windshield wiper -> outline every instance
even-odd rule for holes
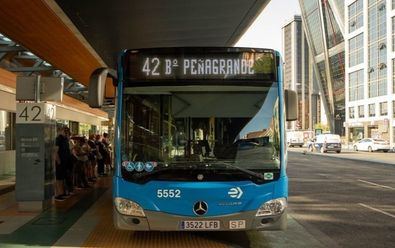
[[[240,171],[244,172],[244,173],[259,179],[261,180],[265,180],[263,175],[259,173],[257,173],[251,170],[239,167],[233,164],[220,161],[218,161],[214,163],[220,163],[232,168],[236,169]]]

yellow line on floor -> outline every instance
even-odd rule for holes
[[[82,247],[128,247],[151,248],[198,248],[223,248],[228,246],[217,240],[212,240],[207,237],[198,233],[188,232],[138,232],[119,230],[115,229],[112,220],[112,206],[110,201],[97,211],[97,216],[101,216],[99,223],[88,237]]]

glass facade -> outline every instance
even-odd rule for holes
[[[350,33],[362,27],[363,25],[363,0],[357,0],[348,7],[349,21],[348,23],[349,27],[349,31]]]
[[[88,137],[90,133],[91,127],[91,125],[83,123],[79,123],[79,131],[78,129],[79,133],[77,133],[81,136],[83,136]]]
[[[320,12],[319,8],[318,1],[314,1],[304,0],[302,6],[300,6],[304,9],[306,17],[305,18],[307,21],[307,25],[310,32],[311,35],[312,33],[311,39],[313,47],[312,49],[313,49],[315,54],[319,54],[323,53],[324,49],[322,37],[321,21],[320,16]]]
[[[351,101],[360,100],[364,98],[364,83],[363,85],[364,79],[364,75],[363,71],[365,71],[363,69],[350,73],[349,76],[349,101]]]
[[[284,74],[284,85],[286,89],[295,89],[298,95],[299,104],[298,105],[298,121],[294,123],[287,123],[287,129],[300,129],[307,130],[313,128],[312,119],[315,114],[311,115],[310,112],[310,93],[310,86],[312,79],[310,79],[310,51],[308,43],[305,36],[302,24],[302,20],[300,16],[295,15],[293,19],[282,28],[283,34]]]
[[[360,105],[359,107],[358,105],[358,117],[360,118],[364,118],[365,117],[364,110],[364,105]]]
[[[296,55],[297,55],[296,59],[297,61],[296,66],[298,67],[297,72],[300,72],[298,73],[297,74],[297,82],[300,82],[296,84],[297,88],[296,87],[297,92],[301,94],[302,90],[301,91],[302,83],[301,85],[302,79],[302,62],[303,58],[302,53],[302,41],[303,43],[302,36],[303,36],[302,33],[303,32],[302,27],[302,23],[300,22],[296,22],[296,38],[298,42],[296,42],[296,49],[297,47]]]
[[[313,66],[317,73],[318,84],[321,86],[320,91],[323,103],[326,110],[326,115],[331,132],[344,135],[344,131],[343,124],[345,120],[346,111],[345,104],[345,69],[344,38],[341,27],[344,27],[344,0],[331,1],[323,0],[299,0],[301,9],[302,15],[307,25],[305,25],[307,37],[309,44],[313,46],[311,50],[313,54],[314,62]]]
[[[345,120],[345,90],[344,77],[345,79],[344,72],[345,74],[344,65],[345,61],[344,60],[344,51],[334,55],[329,58],[330,66],[331,77],[334,106],[334,115],[336,120],[335,125],[335,130],[337,130],[337,133],[341,134],[343,127],[343,123]]]
[[[353,127],[355,128],[350,128],[349,131],[350,132],[349,137],[349,142],[351,142],[352,143],[360,140],[363,139],[364,135],[364,128],[362,127]]]
[[[329,91],[328,84],[326,76],[326,68],[325,61],[322,61],[317,64],[317,66],[319,74],[319,80],[322,86],[323,91],[325,98],[328,103],[327,103],[329,111],[332,113],[334,112],[333,108],[331,104],[329,104]]]
[[[302,128],[312,130],[314,126],[317,121],[317,112],[311,106],[317,104],[313,103],[315,99],[313,95],[315,94],[314,87],[316,87],[313,78],[309,75],[313,73],[310,66],[311,61],[310,56],[310,50],[305,36],[303,37],[304,49],[303,55],[304,57],[304,61],[303,75],[303,81],[302,81],[304,89],[304,112],[305,116],[304,123],[302,121]],[[303,32],[303,26],[302,29]]]
[[[284,85],[286,89],[291,89],[292,79],[292,52],[293,54],[292,45],[292,25],[290,24],[286,26],[285,26],[283,30],[284,40]]]
[[[368,45],[369,59],[368,82],[368,86],[369,98],[374,97],[381,96],[387,94],[387,81],[386,72],[387,74],[386,57],[387,50],[386,45],[386,17],[385,0],[368,0]]]
[[[395,94],[395,59],[392,59],[392,70],[393,68],[392,75],[393,84],[392,87],[393,85],[392,90],[392,94]]]
[[[349,107],[349,117],[350,119],[354,119],[355,117],[355,108],[353,107]]]
[[[384,102],[380,103],[380,114],[381,116],[385,116],[388,115],[388,107],[387,102]]]
[[[338,10],[338,12],[340,16],[342,22],[344,22],[344,0],[335,0],[335,3]]]
[[[326,38],[328,49],[329,49],[339,44],[344,41],[340,28],[335,19],[332,8],[331,7],[328,2],[329,1],[322,1],[323,12]]]
[[[395,51],[395,17],[392,17],[392,51]]]
[[[395,117],[395,101],[392,101],[392,106],[393,112],[392,110],[393,116],[394,119]],[[394,134],[394,136],[395,136],[395,135]]]
[[[353,119],[345,125],[349,135],[348,139],[352,138],[352,129],[358,126],[366,131],[365,137],[380,137],[386,140],[395,140],[395,135],[390,128],[395,127],[395,100],[395,60],[394,56],[395,50],[395,0],[353,0],[346,3],[345,9],[347,16],[345,22],[349,37],[347,41],[347,54],[349,61],[346,68],[349,72],[348,77],[348,100],[351,104],[347,107],[354,106],[356,109],[355,117],[363,118],[356,123]],[[356,107],[355,103],[360,103]],[[390,146],[395,146],[392,142]],[[358,71],[355,70],[357,66]]]
[[[368,105],[369,109],[369,117],[374,117],[375,115],[375,104],[373,103],[374,104],[370,104]]]
[[[363,63],[364,59],[363,54],[363,33],[360,34],[354,37],[349,40],[349,65],[350,67]]]
[[[11,112],[0,110],[0,178],[7,178],[15,175],[15,118],[16,114]]]
[[[13,113],[5,111],[0,110],[0,151],[4,151],[15,150],[15,136],[14,138],[15,132],[15,113]]]

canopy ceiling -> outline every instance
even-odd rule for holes
[[[123,49],[134,48],[165,47],[192,46],[232,46],[240,37],[245,30],[266,5],[269,0],[192,0],[151,0],[147,1],[125,0],[115,0],[111,1],[105,0],[86,1],[76,0],[55,0],[58,4],[105,62],[109,66],[114,68],[117,54]]]
[[[38,56],[64,72],[76,80],[86,85],[89,83],[89,76],[96,68],[104,66],[115,68],[116,62],[116,56],[122,49],[131,48],[165,47],[182,46],[232,46],[267,4],[269,0],[154,0],[145,1],[129,0],[36,0],[32,1],[18,0],[0,0],[0,31]]]

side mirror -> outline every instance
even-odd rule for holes
[[[108,68],[98,68],[91,74],[90,79],[88,90],[88,103],[90,107],[95,108],[99,108],[103,105],[104,99],[106,81],[108,72]]]
[[[293,121],[297,120],[298,116],[298,107],[297,92],[295,91],[285,89],[285,105],[286,117],[286,121]]]

